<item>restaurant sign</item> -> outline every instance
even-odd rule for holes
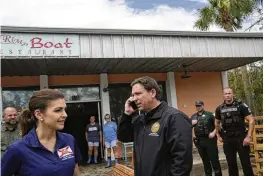
[[[68,57],[75,56],[80,56],[80,50],[79,37],[78,35],[48,34],[29,34],[19,33],[21,34],[15,33],[1,33],[0,41],[1,45],[1,49],[0,52],[1,56],[29,56],[35,57],[33,56],[50,57],[60,57],[70,56]]]

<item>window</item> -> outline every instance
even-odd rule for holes
[[[28,107],[28,103],[30,98],[35,90],[10,90],[6,89],[8,90],[2,90],[2,96],[3,108],[5,108],[9,106],[18,107],[23,109]]]
[[[65,100],[68,101],[95,101],[100,100],[100,91],[98,86],[93,86],[95,87],[65,87],[55,88],[59,91],[65,96]]]

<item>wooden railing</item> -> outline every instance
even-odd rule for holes
[[[255,175],[258,176],[262,176],[263,174],[263,117],[261,116],[256,116],[255,119],[255,127],[253,131],[251,146],[251,156],[254,157],[254,161],[252,164],[252,166],[256,167],[256,171]]]

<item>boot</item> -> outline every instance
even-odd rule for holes
[[[94,157],[94,164],[95,164],[99,163],[97,161],[97,157]]]
[[[118,159],[115,159],[115,165],[118,164]]]
[[[89,156],[87,163],[88,164],[92,163],[91,162],[91,156]]]
[[[107,168],[111,167],[111,157],[108,157],[107,162],[106,168]]]

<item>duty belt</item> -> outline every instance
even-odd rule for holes
[[[242,131],[237,131],[233,132],[223,131],[223,135],[227,136],[228,137],[234,137],[242,135],[244,132]]]
[[[205,139],[210,137],[208,135],[210,134],[206,135],[197,135],[196,137],[200,139]]]

